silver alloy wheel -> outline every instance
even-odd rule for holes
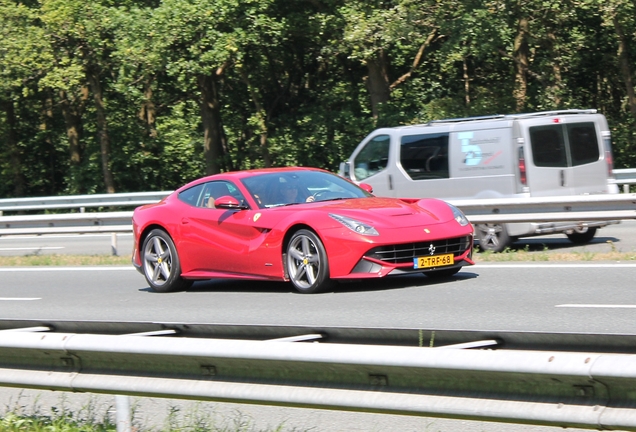
[[[154,236],[151,240],[147,242],[144,252],[144,271],[147,278],[152,281],[155,286],[162,286],[169,280],[172,270],[172,257],[171,250],[167,242],[159,236]]]
[[[293,238],[288,248],[287,259],[287,267],[290,279],[298,288],[305,289],[311,288],[316,282],[320,274],[320,268],[321,264],[319,251],[315,242],[306,235],[299,235]]]

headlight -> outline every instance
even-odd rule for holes
[[[447,203],[451,209],[453,213],[454,218],[461,226],[465,226],[469,224],[470,223],[466,217],[463,213],[463,212],[453,205]]]
[[[330,218],[331,217],[345,226],[355,232],[362,235],[377,236],[380,235],[375,228],[369,225],[351,218],[339,215],[333,214],[329,214]]]

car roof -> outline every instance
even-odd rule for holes
[[[330,172],[322,169],[310,167],[281,167],[279,168],[265,168],[249,170],[233,171],[226,172],[203,177],[197,179],[192,181],[177,189],[176,192],[179,192],[195,185],[209,181],[218,180],[230,180],[234,179],[239,180],[263,174],[274,173],[280,173],[300,171],[309,171],[322,172],[331,174]]]

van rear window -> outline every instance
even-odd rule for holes
[[[448,149],[449,133],[442,133],[440,134],[434,134],[403,136],[401,140],[400,158],[400,162],[404,170],[412,180],[417,180],[432,179],[449,178]]]
[[[573,166],[581,165],[598,161],[600,156],[599,146],[594,123],[580,123],[578,124],[568,124],[567,127]]]
[[[534,165],[540,167],[568,167],[567,158],[563,133],[563,129],[561,125],[550,125],[546,126],[530,127],[532,153]]]
[[[587,123],[561,124],[530,127],[530,133],[532,153],[534,165],[540,167],[564,167],[581,165],[598,161],[600,156],[599,146],[594,123]]]

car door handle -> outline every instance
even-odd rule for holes
[[[187,218],[182,218],[181,223],[184,224],[184,225],[189,223],[189,219]]]
[[[560,173],[560,178],[562,188],[564,185],[565,187],[565,177],[564,170],[561,170]]]

